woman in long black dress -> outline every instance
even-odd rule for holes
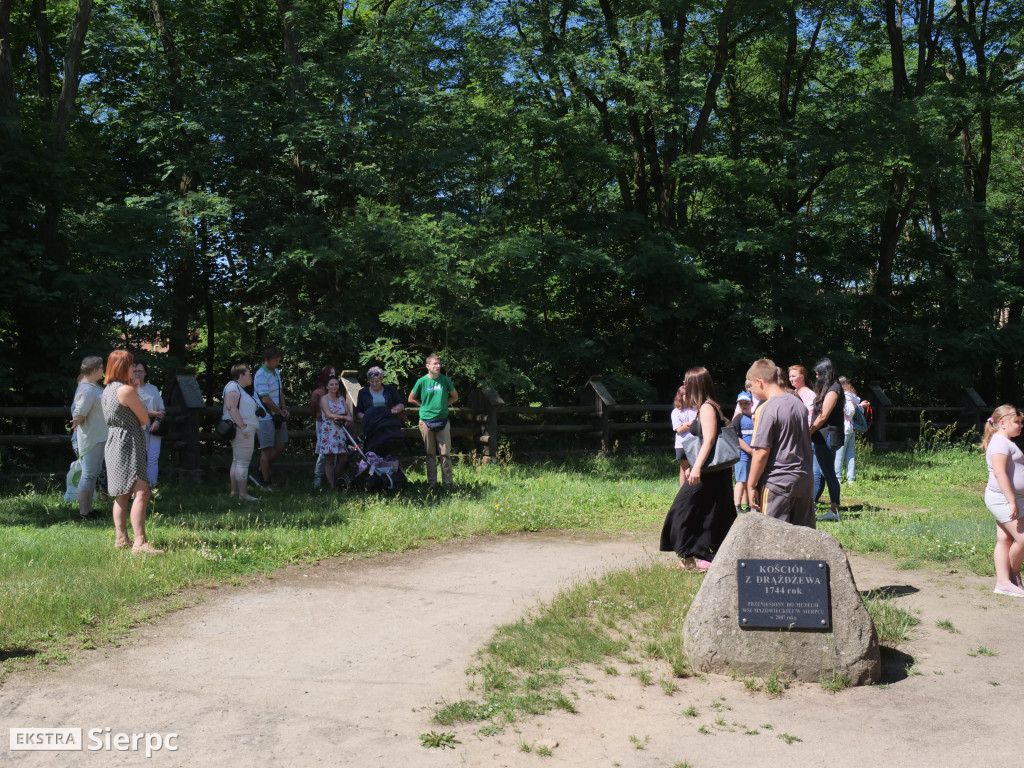
[[[660,542],[660,551],[674,551],[681,559],[673,566],[683,570],[695,569],[706,570],[725,538],[736,516],[732,498],[732,472],[727,470],[703,472],[703,467],[711,456],[719,430],[728,423],[716,401],[713,383],[709,373],[703,366],[688,370],[684,379],[685,394],[684,407],[698,409],[698,416],[691,425],[690,432],[695,439],[703,438],[702,446],[685,482],[680,488],[665,520]]]

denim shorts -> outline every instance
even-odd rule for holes
[[[749,475],[750,463],[749,456],[744,453],[741,457],[740,461],[734,465],[735,482],[746,482]]]

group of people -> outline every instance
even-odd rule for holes
[[[309,407],[316,425],[314,487],[321,487],[324,481],[332,488],[336,487],[346,468],[353,445],[348,429],[356,421],[360,421],[366,434],[387,428],[400,429],[407,402],[419,407],[419,429],[425,445],[427,482],[430,487],[436,486],[438,457],[440,457],[442,484],[449,486],[453,484],[448,409],[459,397],[451,379],[441,373],[441,361],[437,355],[431,355],[425,360],[426,372],[416,383],[404,401],[394,386],[384,384],[384,371],[375,365],[367,371],[367,385],[358,392],[354,409],[350,409],[336,367],[323,366],[316,388],[310,394]],[[240,363],[231,369],[231,379],[223,390],[223,418],[234,422],[235,434],[232,440],[231,494],[245,500],[255,500],[248,492],[248,482],[269,491],[273,491],[272,468],[288,444],[288,423],[291,413],[286,404],[280,369],[284,351],[277,347],[268,347],[262,353],[263,363],[254,375],[246,364]],[[250,473],[249,467],[257,438],[260,450],[259,467]],[[245,391],[251,384],[252,394]]]
[[[862,403],[849,383],[837,375],[832,361],[825,357],[816,364],[814,388],[807,387],[807,371],[801,366],[791,366],[787,375],[769,359],[758,359],[747,372],[745,389],[737,396],[735,412],[730,422],[718,401],[710,373],[703,366],[688,370],[675,398],[670,424],[675,434],[680,488],[664,522],[660,543],[660,551],[674,551],[680,559],[673,566],[683,570],[707,570],[746,499],[748,508],[796,525],[816,527],[816,520],[840,520],[840,471],[846,467],[848,483],[854,480],[853,416]],[[731,423],[739,439],[740,458],[735,464],[712,467],[710,463],[719,433]],[[827,486],[831,505],[828,512],[816,519],[815,506]],[[691,464],[687,459],[686,440],[696,440],[700,448]]]
[[[105,367],[101,357],[90,356],[82,360],[72,410],[73,438],[82,468],[78,486],[79,515],[85,520],[95,519],[93,504],[97,481],[105,463],[108,492],[114,499],[115,548],[130,548],[135,554],[159,554],[163,551],[153,547],[146,538],[145,525],[148,502],[156,482],[160,443],[159,430],[165,416],[163,401],[155,387],[146,383],[146,367],[125,350],[116,350],[108,356]]]
[[[707,570],[738,514],[750,509],[789,523],[814,528],[817,520],[840,520],[840,478],[845,470],[847,483],[855,481],[855,413],[864,405],[846,378],[837,376],[832,361],[825,357],[814,366],[814,388],[807,387],[807,370],[796,364],[786,372],[764,357],[749,368],[731,420],[724,415],[710,373],[703,367],[690,368],[676,394],[670,423],[675,434],[680,486],[663,525],[659,549],[677,553],[679,570]],[[158,389],[147,381],[147,367],[126,350],[114,350],[105,361],[95,355],[82,359],[72,408],[73,440],[81,467],[77,499],[82,520],[96,519],[93,507],[97,483],[105,464],[108,492],[114,499],[115,546],[140,554],[161,554],[145,537],[147,504],[156,489],[165,407]],[[372,366],[351,414],[335,367],[326,365],[310,398],[310,411],[316,418],[314,485],[336,485],[353,445],[346,429],[359,420],[367,435],[386,428],[400,428],[407,402],[419,408],[419,430],[425,446],[427,485],[436,486],[438,457],[443,485],[452,485],[448,408],[460,398],[450,378],[441,373],[441,360],[433,354],[425,360],[426,371],[403,401],[395,386],[383,384],[384,370]],[[271,468],[287,446],[289,417],[280,370],[283,350],[269,346],[255,375],[246,363],[234,364],[223,392],[223,417],[235,423],[230,474],[230,495],[249,501],[248,481],[272,491]],[[994,556],[997,594],[1024,597],[1021,569],[1024,558],[1024,453],[1012,441],[1021,434],[1024,414],[1013,405],[1002,405],[988,418],[982,443],[989,472],[984,501],[998,523]],[[712,465],[717,437],[730,423],[739,439],[740,460],[724,467]],[[815,506],[827,486],[830,510],[816,519]],[[260,449],[259,469],[249,472],[257,437]],[[686,440],[698,445],[693,462],[687,460]]]

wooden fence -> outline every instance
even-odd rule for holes
[[[632,443],[638,435],[664,444],[667,453],[673,444],[669,416],[672,404],[618,404],[597,375],[584,386],[577,405],[553,406],[507,406],[497,392],[485,387],[473,389],[465,399],[465,405],[451,408],[453,441],[467,455],[475,455],[485,462],[497,458],[499,444],[507,443],[514,449],[519,439],[531,436],[570,438],[578,447],[595,451],[609,451],[617,442]],[[193,374],[185,373],[173,378],[165,394],[171,433],[164,439],[163,464],[173,462],[173,468],[183,479],[202,480],[204,457],[215,442],[213,428],[221,414],[221,406],[206,406],[199,395]],[[867,437],[881,449],[896,447],[918,438],[923,420],[940,429],[951,426],[958,432],[981,428],[990,410],[972,388],[964,391],[961,403],[954,406],[894,406],[879,384],[872,383],[867,396],[874,410],[874,419]],[[69,407],[0,408],[0,419],[26,424],[36,421],[51,424],[70,420]],[[24,431],[0,433],[0,447],[70,446],[70,435],[65,432],[46,434]],[[316,433],[313,419],[303,403],[291,407],[290,441],[311,443]],[[354,371],[344,371],[341,376],[348,405],[353,408],[360,386]],[[409,444],[409,455],[419,454],[419,431],[409,425],[402,431]],[[415,424],[416,407],[406,408],[410,424]],[[359,435],[358,422],[352,432]]]

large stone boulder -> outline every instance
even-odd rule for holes
[[[684,646],[693,669],[698,671],[741,674],[764,677],[777,673],[786,678],[812,682],[837,673],[846,675],[855,686],[879,681],[881,672],[880,651],[873,622],[856,587],[847,557],[841,545],[827,533],[786,523],[752,512],[738,518],[716,556],[688,613],[683,630]],[[737,562],[750,559],[813,560],[828,562],[832,631],[807,629],[741,628],[739,618]]]

